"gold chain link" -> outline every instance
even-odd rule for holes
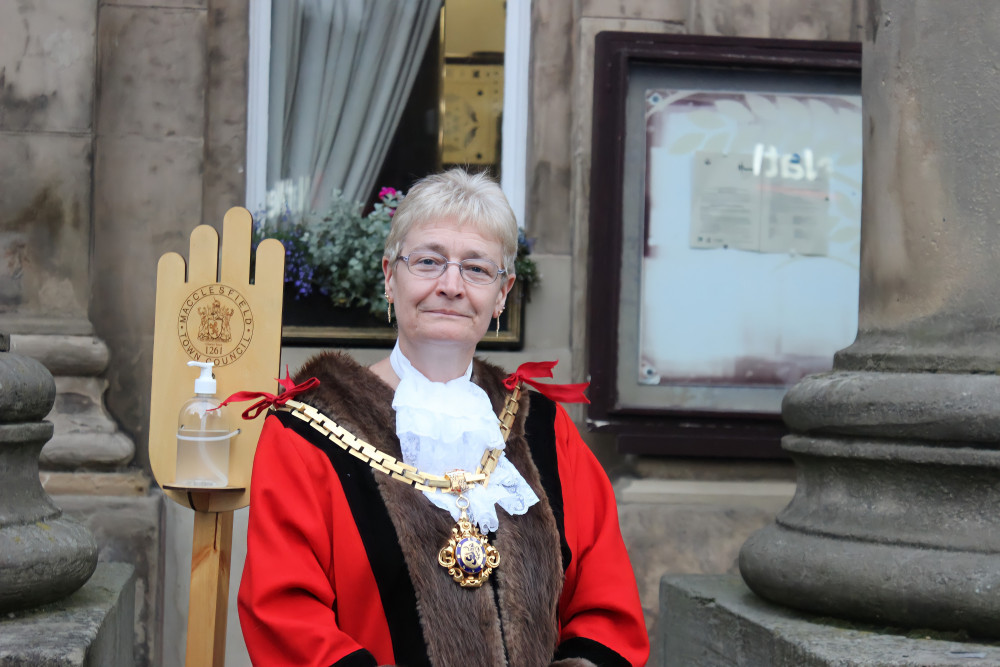
[[[365,462],[372,468],[397,480],[427,492],[460,493],[470,485],[481,484],[485,487],[502,454],[502,449],[490,449],[485,451],[476,472],[453,471],[443,476],[425,473],[379,450],[370,444],[358,438],[310,405],[289,399],[285,405],[274,409],[288,412],[305,422],[348,453]],[[499,418],[499,425],[504,442],[506,442],[518,410],[522,386],[518,384],[507,397]]]

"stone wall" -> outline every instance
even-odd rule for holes
[[[88,252],[91,236],[91,170],[93,154],[93,111],[95,96],[95,47],[97,0],[68,3],[51,0],[34,3],[1,3],[0,22],[6,38],[0,41],[0,250],[0,324],[9,333],[15,333],[15,323],[28,328],[32,322],[57,320],[63,333],[89,333],[87,318],[90,270]]]

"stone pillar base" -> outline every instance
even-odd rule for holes
[[[39,462],[43,469],[58,470],[74,470],[85,468],[92,470],[115,470],[128,464],[134,456],[135,446],[132,440],[122,432],[105,408],[103,398],[108,386],[108,380],[102,376],[109,362],[109,351],[104,342],[91,335],[62,335],[50,334],[12,334],[10,341],[11,351],[34,359],[42,363],[54,377],[57,393],[55,403],[46,418],[54,427],[54,434],[42,451]]]
[[[793,501],[776,517],[776,523],[754,534],[741,549],[739,569],[749,587],[762,598],[807,612],[882,625],[966,632],[977,638],[1000,639],[1000,518],[996,511],[1000,494],[1000,453],[995,446],[1000,426],[1000,376],[993,373],[974,374],[838,371],[806,377],[786,393],[782,415],[792,432],[781,443],[796,463],[799,483]]]
[[[752,593],[737,575],[667,575],[662,578],[660,594],[660,630],[656,639],[666,667],[929,667],[949,667],[957,665],[984,667],[1000,667],[1000,646],[960,642],[920,631],[889,635],[890,629],[848,623],[810,615],[767,603]]]
[[[131,667],[133,663],[135,597],[135,581],[131,565],[116,563],[100,563],[93,575],[85,585],[69,597],[37,608],[15,612],[0,617],[0,664],[27,665],[43,667]]]

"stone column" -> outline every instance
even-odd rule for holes
[[[771,526],[753,535],[741,552],[740,569],[748,585],[761,597],[806,611],[897,626],[966,630],[981,637],[1000,637],[1000,311],[1000,197],[995,164],[1000,151],[1000,32],[1000,3],[990,0],[951,3],[934,0],[873,0],[863,59],[865,158],[859,334],[854,344],[836,355],[833,372],[804,379],[786,397],[782,414],[793,433],[782,442],[799,467],[796,497]]]

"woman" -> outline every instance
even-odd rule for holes
[[[239,594],[240,620],[254,664],[337,665],[640,665],[648,657],[648,642],[634,578],[620,534],[613,494],[607,478],[561,406],[537,392],[521,391],[518,379],[474,357],[475,346],[502,311],[514,280],[517,228],[513,213],[496,183],[457,169],[422,180],[412,188],[395,213],[382,264],[390,321],[394,309],[399,338],[391,355],[366,369],[342,354],[326,352],[308,361],[296,376],[298,382],[315,377],[320,381],[268,416],[257,449],[253,473],[247,559]],[[497,425],[501,414],[509,429]]]

